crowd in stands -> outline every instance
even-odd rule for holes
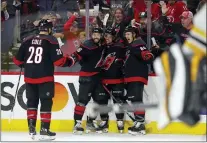
[[[17,42],[21,42],[21,40],[31,34],[38,33],[38,24],[41,19],[51,19],[54,25],[53,34],[58,40],[64,54],[72,54],[87,37],[87,33],[85,33],[86,25],[93,27],[103,27],[103,19],[108,12],[110,15],[106,26],[113,26],[117,32],[117,40],[123,41],[123,32],[126,26],[131,25],[137,27],[140,33],[145,34],[147,33],[147,23],[149,16],[147,16],[148,1],[151,1],[151,21],[152,25],[151,36],[158,36],[163,35],[163,32],[168,34],[172,33],[173,36],[178,35],[176,41],[182,43],[188,37],[188,33],[193,24],[192,22],[193,16],[202,6],[207,0],[184,0],[186,1],[178,0],[89,0],[90,9],[95,9],[95,6],[98,6],[98,14],[94,10],[92,14],[90,13],[89,23],[86,23],[86,19],[85,0],[1,0],[1,30],[2,34],[1,43],[2,52],[8,52],[13,45],[14,47],[14,39],[16,38]],[[20,17],[19,26],[20,34],[18,38],[14,36],[15,31],[19,29],[14,27],[17,25],[17,16]],[[169,40],[163,43],[172,43],[167,36],[162,38]],[[161,46],[162,42],[160,42],[157,46]]]

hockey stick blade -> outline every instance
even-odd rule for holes
[[[142,111],[146,109],[157,108],[158,106],[158,104],[148,104],[138,103],[134,103],[130,105],[128,104],[124,104],[120,107],[123,107],[121,108],[128,111],[129,112]]]
[[[109,17],[109,13],[107,13],[104,18],[103,23],[103,24],[105,28]]]

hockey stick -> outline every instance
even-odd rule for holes
[[[121,104],[117,101],[117,100],[108,89],[104,84],[102,84],[104,88],[111,97],[117,102],[119,106],[122,106],[120,105],[124,103],[121,101]],[[132,121],[136,121],[136,119],[129,114],[125,109],[124,112],[126,112],[126,113],[130,118]]]
[[[108,13],[104,16],[103,23],[104,33],[105,33],[107,22],[109,18],[109,13]]]
[[[10,112],[9,125],[11,122],[11,118],[13,117],[12,114],[13,116],[13,111],[15,104],[18,90],[21,77],[22,71],[23,68],[21,66],[19,77],[17,86],[15,94],[14,101],[12,105],[11,112]]]

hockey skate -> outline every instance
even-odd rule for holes
[[[37,136],[35,127],[36,121],[37,120],[34,120],[30,119],[29,122],[29,134],[32,140],[35,140],[36,134]]]
[[[97,128],[98,128],[97,121],[89,118],[88,116],[87,118],[86,129],[86,133],[96,132]]]
[[[128,133],[134,135],[139,135],[137,134],[141,135],[145,135],[146,133],[144,122],[141,122],[135,121],[133,126],[128,128]]]
[[[50,131],[49,129],[50,123],[41,122],[41,125],[40,136],[39,140],[46,140],[47,141],[54,140],[56,136],[56,133]]]
[[[75,125],[73,131],[74,134],[81,134],[85,131],[84,130],[82,127],[82,123],[81,122],[83,121],[78,120],[76,122],[75,120]]]
[[[117,123],[117,127],[119,131],[119,133],[123,133],[124,131],[124,121],[122,120],[118,120]]]
[[[98,126],[97,130],[95,131],[98,133],[108,133],[108,120],[106,121],[101,121],[99,125]]]
[[[56,133],[49,131],[49,129],[43,128],[41,128],[40,133],[40,140],[54,140],[56,136]]]

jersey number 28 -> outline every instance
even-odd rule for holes
[[[43,49],[42,47],[38,47],[36,48],[32,46],[29,48],[30,55],[28,59],[27,58],[27,63],[31,64],[32,63],[36,63],[37,64],[41,63],[42,59]]]

